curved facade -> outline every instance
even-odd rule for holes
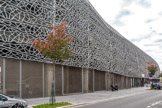
[[[42,57],[40,53],[31,47],[31,39],[34,39],[40,37],[45,40],[45,38],[50,28],[49,28],[51,24],[57,25],[65,21],[69,22],[68,23],[67,28],[67,34],[74,36],[74,40],[71,46],[70,46],[73,50],[75,57],[71,59],[64,62],[63,65],[78,67],[87,68],[114,73],[126,76],[135,77],[142,77],[142,74],[145,74],[145,77],[149,77],[145,67],[147,67],[147,62],[151,62],[158,67],[158,65],[155,60],[145,53],[122,36],[115,30],[103,20],[93,7],[88,0],[26,0],[4,0],[0,2],[0,56],[6,58],[12,58],[25,60],[43,62],[45,59],[48,63],[48,59]],[[155,76],[156,77],[159,72],[159,67],[158,71]]]

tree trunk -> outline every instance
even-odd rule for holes
[[[49,102],[51,104],[55,104],[56,103],[55,92],[55,64],[53,60],[53,81],[51,91],[51,96]]]

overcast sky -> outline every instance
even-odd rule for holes
[[[133,43],[149,55],[154,59],[156,60],[162,70],[162,0],[89,0],[94,7],[106,22],[109,24],[115,29],[122,35]]]

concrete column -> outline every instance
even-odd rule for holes
[[[128,76],[128,88],[130,88],[130,78]]]
[[[55,90],[56,87],[56,74],[55,69],[56,71],[55,67],[55,63],[53,67],[54,72],[53,73],[53,77],[54,87],[54,91],[55,91],[54,96],[56,93],[56,88]]]
[[[20,98],[22,98],[22,60],[20,60],[20,77],[19,81],[20,79],[19,91],[20,91],[19,94]]]
[[[89,88],[88,87],[89,83],[88,79],[89,81],[88,77],[89,71],[88,69],[85,69],[84,74],[84,93],[88,93]]]
[[[133,78],[133,87],[135,87],[135,78]]]
[[[124,82],[125,84],[124,80],[124,76],[121,76],[121,81],[122,85],[121,87],[123,90],[125,85]]]
[[[111,74],[109,73],[107,73],[107,90],[108,90],[112,89],[110,88],[111,82]]]
[[[82,93],[84,93],[84,69],[82,67]]]
[[[119,81],[118,79],[119,83],[118,81],[119,85],[118,84],[119,88],[120,90],[122,85],[121,82],[121,75],[118,75]]]
[[[109,73],[110,77],[110,85],[113,85],[114,81],[113,83],[114,80],[112,72],[110,75]]]
[[[134,87],[137,87],[137,78],[134,78]]]
[[[136,87],[135,82],[135,78],[133,78],[133,87]]]
[[[105,89],[108,90],[108,72],[105,72]]]
[[[95,90],[95,70],[93,68],[93,93]]]
[[[131,79],[131,89],[132,87],[132,77]]]
[[[124,77],[124,81],[125,87],[123,88],[127,88],[127,80],[126,82],[127,79],[125,75]]]
[[[43,85],[43,94],[42,94],[44,98],[45,94],[45,83],[44,85],[45,81],[44,72],[45,71],[44,67],[44,63],[42,63],[42,73]]]
[[[133,87],[135,87],[135,82],[133,77]]]
[[[131,77],[129,77],[129,88],[131,88]]]
[[[64,66],[62,64],[62,95],[64,95]]]
[[[115,83],[115,78],[113,73],[113,85],[115,84],[114,81]]]
[[[133,89],[133,78],[131,76],[131,86]]]
[[[128,77],[125,77],[125,80],[126,86],[125,86],[127,90],[128,86]]]
[[[3,60],[3,94],[5,94],[5,84],[6,72],[6,61],[4,57]]]
[[[67,91],[69,94],[69,68],[68,66],[67,75],[67,81],[68,79],[67,84]]]

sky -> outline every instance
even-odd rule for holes
[[[105,21],[115,29],[122,35],[149,55],[158,63],[161,69],[162,69],[162,0],[89,0],[94,7]]]

